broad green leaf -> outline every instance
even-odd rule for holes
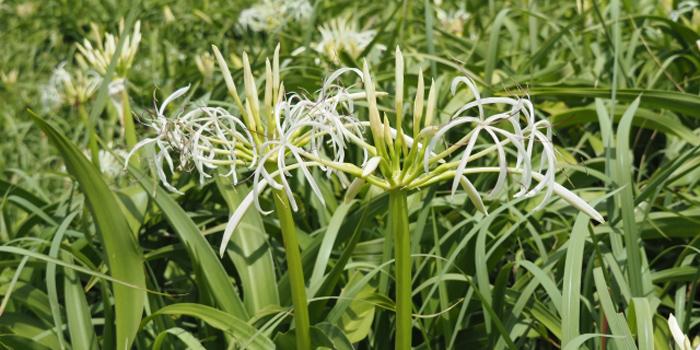
[[[653,90],[643,89],[617,89],[617,98],[622,101],[627,102],[632,102],[641,94],[643,94],[643,100],[640,105],[664,109],[668,109],[700,119],[700,96],[672,91]],[[612,90],[581,87],[559,87],[531,87],[529,91],[531,95],[538,96],[554,96],[562,98],[609,98]]]
[[[230,335],[239,345],[247,342],[252,338],[254,338],[247,348],[253,350],[266,350],[274,348],[274,344],[265,336],[261,334],[256,334],[256,329],[249,325],[244,321],[233,315],[211,307],[199,304],[181,303],[169,305],[156,311],[144,319],[138,327],[142,328],[154,318],[160,315],[184,315],[197,318],[203,321],[213,327],[221,330]]]
[[[619,349],[636,350],[633,338],[624,316],[622,313],[618,313],[610,297],[607,285],[601,268],[597,267],[594,271],[595,284],[602,309],[608,321],[612,334],[621,337],[619,338],[615,338],[615,342],[618,348]]]
[[[242,320],[248,320],[249,316],[229,277],[216,254],[197,226],[187,214],[170,196],[168,192],[159,186],[155,186],[152,180],[131,164],[128,169],[134,178],[138,180],[140,184],[159,208],[170,225],[183,242],[194,265],[199,287],[211,293],[219,306],[225,311]],[[155,193],[152,192],[155,187]]]
[[[145,288],[145,277],[142,265],[142,254],[128,223],[113,193],[104,181],[102,175],[68,139],[50,124],[34,114],[30,112],[31,117],[49,139],[65,161],[67,169],[78,181],[82,190],[85,195],[96,226],[99,238],[103,245],[109,268],[110,275],[117,279]],[[117,338],[117,349],[129,348],[134,341],[138,322],[141,318],[145,294],[143,290],[131,288],[116,283],[113,287],[115,303]]]
[[[174,335],[176,337],[186,345],[191,350],[205,350],[205,348],[196,337],[189,332],[179,327],[173,327],[160,333],[156,338],[153,343],[152,350],[160,350],[168,334]]]
[[[244,296],[243,302],[249,314],[254,314],[266,307],[272,305],[279,305],[280,301],[276,284],[276,273],[273,262],[271,250],[266,239],[266,234],[261,216],[256,210],[249,210],[236,228],[227,247],[228,254],[231,258],[238,273]],[[217,185],[232,214],[245,197],[249,190],[245,184],[238,184],[234,190],[232,183],[222,176],[215,176]]]

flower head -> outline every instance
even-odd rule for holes
[[[360,53],[371,43],[376,34],[376,30],[365,30],[359,29],[356,22],[349,21],[347,17],[337,17],[321,25],[318,29],[321,34],[321,40],[316,46],[316,51],[325,54],[328,59],[339,65],[338,53],[343,52],[354,58],[359,57]],[[377,45],[378,49],[383,51],[387,48],[382,45]]]

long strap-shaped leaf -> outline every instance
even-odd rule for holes
[[[69,172],[77,179],[84,194],[93,217],[99,238],[103,245],[110,273],[115,278],[145,288],[145,277],[142,265],[142,255],[135,238],[121,210],[113,193],[103,179],[102,175],[70,141],[53,126],[30,111],[30,115],[61,155]],[[129,349],[134,340],[143,311],[145,291],[114,283],[113,288],[116,315],[117,349]]]
[[[194,265],[199,288],[209,291],[214,298],[218,306],[227,312],[242,320],[247,321],[249,317],[244,305],[233,286],[229,277],[216,254],[197,226],[187,214],[169,195],[162,187],[154,186],[151,179],[133,166],[129,166],[129,171],[154,201],[163,213],[166,219],[178,236],[183,242]],[[155,187],[155,196],[152,192]]]

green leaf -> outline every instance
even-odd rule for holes
[[[630,155],[630,136],[632,121],[642,96],[638,96],[625,112],[618,126],[616,136],[617,145],[616,146],[616,175],[617,185],[623,189],[615,196],[620,207],[624,231],[625,246],[627,254],[627,269],[630,288],[633,297],[638,297],[644,295],[643,287],[641,277],[642,277],[641,256],[638,233],[635,220],[634,205],[634,195],[631,169],[633,169],[633,164]]]
[[[257,334],[255,329],[244,321],[235,316],[214,308],[199,304],[181,303],[166,306],[156,311],[144,319],[138,327],[142,328],[155,317],[159,315],[184,315],[198,318],[213,327],[221,330],[232,336],[238,343],[242,344],[247,342],[254,337],[247,349],[254,350],[266,350],[275,348],[273,342],[263,334]]]
[[[607,284],[606,284],[602,269],[598,267],[594,269],[594,276],[595,284],[602,309],[608,321],[612,334],[621,337],[619,338],[615,338],[615,342],[618,348],[619,349],[636,350],[632,335],[624,316],[622,313],[618,313],[610,297]]]
[[[131,174],[139,183],[159,208],[170,225],[183,242],[194,265],[199,287],[211,293],[219,306],[225,311],[242,320],[248,320],[249,316],[229,277],[216,254],[197,226],[188,215],[170,196],[162,187],[156,186],[150,178],[132,165],[128,169]]]
[[[199,340],[195,337],[189,332],[179,327],[172,327],[160,333],[156,338],[153,343],[152,350],[160,350],[168,334],[172,334],[182,341],[189,349],[194,350],[206,350]]]
[[[232,259],[238,273],[244,296],[243,302],[249,314],[254,314],[266,307],[272,305],[280,305],[279,296],[277,287],[276,277],[271,250],[266,240],[266,234],[262,219],[259,212],[255,210],[248,210],[236,228],[227,247],[228,256]],[[237,184],[235,189],[224,176],[214,176],[218,187],[232,214],[245,197],[249,190],[245,184]]]
[[[78,181],[82,190],[85,195],[96,226],[99,238],[103,245],[109,268],[110,275],[117,279],[145,288],[145,277],[142,265],[142,255],[133,233],[113,193],[104,181],[101,174],[69,140],[54,127],[30,111],[30,115],[61,155],[65,162],[68,170]],[[117,283],[113,288],[115,303],[117,338],[117,349],[130,348],[134,340],[138,323],[141,318],[145,294],[143,290],[126,287]]]
[[[644,97],[641,105],[653,107],[661,109],[667,109],[696,118],[700,118],[700,96],[672,91],[653,90],[645,89],[617,89],[617,99],[626,102],[632,102],[642,93]],[[529,93],[534,96],[554,96],[562,98],[609,98],[611,93],[610,89],[602,89],[578,87],[566,87],[559,86],[555,87],[531,87]]]
[[[642,127],[653,130],[657,130],[663,133],[677,136],[695,146],[700,145],[700,137],[694,134],[691,130],[681,123],[667,116],[645,109],[638,108],[631,124],[637,127]],[[598,121],[599,112],[593,107],[570,108],[564,113],[553,115],[548,118],[552,124],[560,127],[579,126],[585,123]],[[619,122],[624,112],[623,106],[618,106],[615,111],[614,122]],[[606,137],[606,131],[601,130],[604,138]]]

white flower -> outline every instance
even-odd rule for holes
[[[436,7],[437,18],[440,23],[441,28],[445,31],[455,35],[461,37],[463,32],[464,26],[469,19],[471,18],[471,14],[461,9],[455,10],[446,11]]]
[[[170,152],[179,147],[183,144],[183,133],[179,124],[169,120],[163,114],[168,104],[183,95],[189,90],[189,86],[178,90],[165,99],[160,108],[155,109],[155,116],[151,122],[146,124],[156,136],[153,138],[147,138],[137,143],[132,149],[127,156],[125,164],[129,164],[129,160],[135,153],[139,149],[149,145],[150,154],[157,172],[159,178],[166,188],[176,193],[183,194],[168,182],[163,167],[163,161],[167,162],[170,172],[174,172],[174,164]]]
[[[275,30],[284,26],[289,19],[296,21],[300,21],[308,18],[313,8],[312,4],[307,0],[263,0],[263,1],[240,12],[238,23],[244,28],[248,28],[256,32],[271,31]]]
[[[118,45],[120,38],[110,33],[105,33],[103,42],[100,37],[97,25],[93,23],[92,30],[97,43],[95,48],[88,39],[84,39],[83,44],[76,44],[80,54],[75,56],[79,63],[87,61],[98,73],[104,76]],[[141,39],[140,26],[140,21],[136,21],[132,34],[120,39],[125,41],[118,59],[115,78],[125,78],[132,64]],[[123,19],[119,26],[123,29]]]
[[[515,146],[518,157],[517,163],[523,167],[522,184],[524,190],[530,187],[531,179],[530,155],[525,148],[523,131],[520,125],[520,114],[525,114],[526,120],[531,121],[533,112],[529,101],[522,99],[515,99],[500,97],[486,98],[482,99],[474,81],[468,77],[458,77],[453,80],[452,93],[454,94],[459,83],[463,83],[467,85],[474,95],[475,101],[464,106],[455,113],[451,121],[439,129],[428,146],[424,158],[425,173],[429,172],[431,153],[442,136],[450,130],[462,124],[476,124],[475,128],[454,145],[441,154],[450,153],[461,145],[467,145],[458,165],[452,187],[452,194],[453,198],[460,183],[461,177],[469,161],[481,131],[485,131],[488,137],[492,139],[497,150],[499,163],[501,169],[496,184],[488,198],[492,198],[500,192],[503,187],[508,172],[505,152],[502,142],[501,137]],[[484,106],[491,104],[510,104],[512,107],[510,111],[485,117]],[[511,122],[514,132],[501,129],[496,125],[505,121]],[[476,106],[478,110],[478,117],[460,115]],[[526,193],[521,191],[520,195]],[[527,192],[531,195],[536,194]]]
[[[677,320],[673,314],[671,313],[669,317],[668,322],[669,328],[675,341],[677,345],[679,350],[700,350],[700,345],[694,349],[693,349],[688,336],[683,333],[678,324]]]
[[[690,12],[692,12],[694,8],[700,6],[700,2],[696,1],[688,0],[690,1],[681,1],[678,5],[677,9],[671,11],[669,15],[668,14],[669,19],[674,21],[678,21],[681,15]]]
[[[3,71],[0,71],[0,80],[4,83],[2,84],[8,85],[16,83],[18,80],[19,72],[17,69],[13,69],[7,72]]]
[[[142,140],[129,153],[127,160],[140,148],[149,145],[157,174],[165,187],[174,192],[182,193],[168,183],[164,170],[163,161],[167,163],[171,173],[175,170],[171,152],[179,154],[179,169],[184,169],[188,164],[192,164],[198,171],[200,178],[200,183],[204,184],[204,179],[212,176],[207,172],[223,165],[230,170],[223,176],[232,176],[234,183],[238,182],[236,170],[236,165],[246,164],[251,167],[255,166],[257,162],[256,154],[244,150],[254,144],[252,135],[248,130],[245,124],[222,108],[210,107],[198,107],[186,113],[182,110],[174,119],[165,118],[164,112],[167,105],[175,99],[180,97],[188,91],[189,86],[178,90],[169,96],[156,111],[156,116],[148,125],[156,137]]]
[[[103,79],[94,71],[89,71],[84,75],[80,70],[74,71],[74,76],[69,73],[65,68],[67,62],[62,62],[54,69],[51,77],[48,83],[55,87],[57,93],[59,93],[60,99],[66,103],[84,103],[97,91]]]
[[[55,85],[48,83],[50,84],[42,84],[39,86],[40,94],[40,100],[42,108],[45,112],[49,111],[54,110],[60,107],[62,103],[62,98],[58,90]]]
[[[318,27],[322,38],[315,48],[317,52],[325,54],[329,60],[339,64],[338,55],[341,51],[354,58],[359,57],[360,53],[371,43],[376,34],[376,30],[358,30],[357,23],[348,21],[346,17],[338,17],[331,20]],[[375,45],[381,52],[387,49],[382,45]]]
[[[329,137],[328,142],[337,155],[334,161],[342,159],[344,144],[330,125],[324,124],[313,119],[313,114],[309,114],[308,103],[297,96],[292,96],[289,100],[278,102],[274,116],[274,125],[268,125],[267,129],[274,128],[273,133],[267,132],[276,136],[259,146],[260,152],[260,161],[255,172],[253,189],[257,189],[261,175],[271,187],[278,189],[284,189],[288,197],[292,209],[297,212],[298,208],[290,186],[286,179],[290,175],[285,172],[279,173],[280,184],[271,176],[266,168],[266,162],[270,159],[276,159],[278,169],[283,169],[287,167],[287,151],[300,166],[304,176],[321,203],[325,205],[323,197],[313,177],[308,170],[305,164],[308,160],[302,158],[302,156],[308,159],[310,154],[314,154],[318,159],[318,148],[323,145],[316,143],[318,138],[317,133],[323,133]],[[311,152],[303,149],[298,145],[298,136],[304,129],[310,129]],[[271,213],[261,209],[256,195],[255,200],[256,208],[263,214]]]

